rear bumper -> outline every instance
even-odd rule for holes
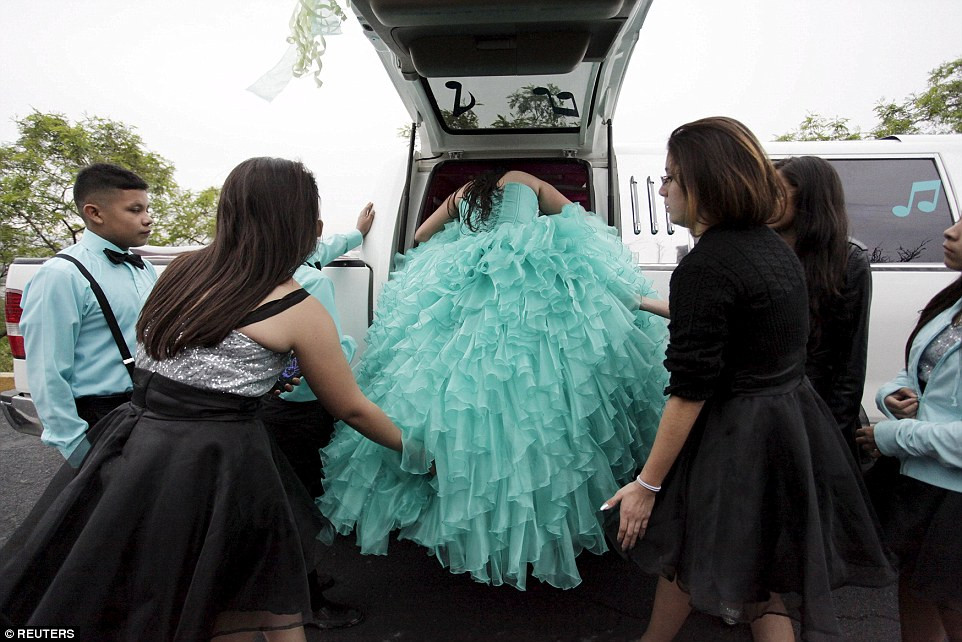
[[[10,427],[19,432],[40,437],[42,426],[38,418],[36,409],[29,394],[21,393],[17,388],[0,392],[0,416]]]

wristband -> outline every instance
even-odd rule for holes
[[[640,473],[636,479],[636,481],[639,485],[653,493],[657,493],[661,490],[662,486],[656,486],[649,484],[642,480]]]

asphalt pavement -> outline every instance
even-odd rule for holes
[[[349,537],[335,540],[323,567],[337,582],[326,594],[329,599],[357,606],[365,612],[365,620],[355,627],[334,631],[307,630],[308,640],[355,642],[467,642],[495,640],[537,642],[621,642],[638,638],[647,623],[656,579],[639,573],[633,565],[612,552],[598,557],[587,553],[578,558],[583,584],[566,592],[530,579],[526,591],[480,584],[463,575],[452,575],[422,549],[408,542],[392,541],[388,556],[362,556]],[[28,512],[62,461],[57,451],[41,445],[38,438],[19,434],[0,422],[0,546]],[[895,642],[899,640],[895,588],[879,589],[842,589],[835,594],[842,630],[852,641]],[[751,640],[750,631],[746,625],[729,626],[715,618],[693,613],[677,639],[685,642]]]

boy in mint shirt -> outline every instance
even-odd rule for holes
[[[127,401],[134,384],[91,285],[75,264],[60,258],[48,259],[24,288],[20,326],[24,336],[29,388],[43,427],[42,442],[57,448],[72,467],[78,468],[90,448],[91,438],[87,430],[114,408]],[[153,221],[148,211],[147,183],[131,171],[112,164],[100,163],[81,169],[74,184],[73,197],[86,228],[79,242],[61,251],[82,264],[103,291],[130,354],[135,352],[137,320],[143,303],[158,277],[153,266],[127,250],[147,243]]]
[[[277,396],[267,396],[261,404],[259,416],[312,498],[322,495],[322,471],[319,450],[329,442],[333,431],[334,420],[326,411],[303,379],[298,386]],[[316,251],[294,272],[293,279],[324,305],[331,316],[340,336],[342,349],[348,362],[353,359],[357,344],[353,338],[343,334],[335,303],[333,282],[321,272],[321,268],[346,252],[360,246],[372,226],[375,212],[372,204],[368,202],[358,217],[356,230],[319,241]],[[322,592],[334,583],[330,578],[320,579],[316,571],[312,571],[308,576],[315,622],[321,629],[334,629],[352,626],[364,619],[359,609],[327,601]],[[322,220],[317,221],[317,236],[322,236]]]

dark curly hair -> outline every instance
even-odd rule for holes
[[[498,184],[500,180],[508,171],[504,168],[499,167],[485,172],[467,184],[462,195],[462,200],[467,204],[464,222],[470,230],[476,232],[483,229],[494,208],[500,203],[503,193]],[[456,199],[452,198],[448,204],[448,216],[453,219],[458,217],[459,211]]]

